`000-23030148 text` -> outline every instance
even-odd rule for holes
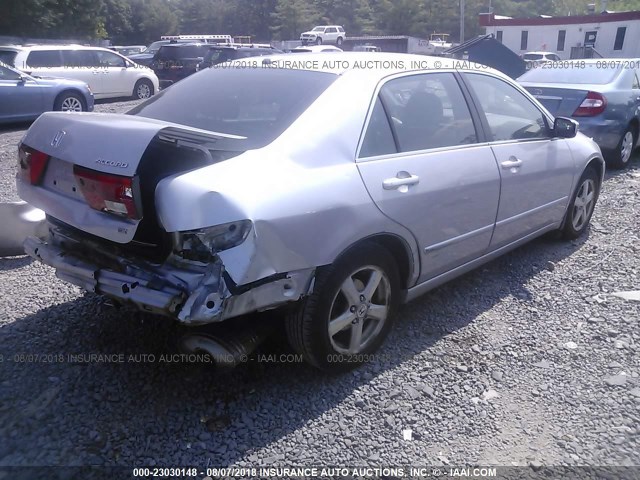
[[[481,468],[477,467],[471,468],[417,467],[209,467],[205,469],[189,468],[181,468],[141,467],[133,469],[133,477],[182,476],[190,476],[205,475],[212,478],[254,478],[258,477],[269,478],[292,478],[345,477],[352,476],[366,478],[393,477],[399,478],[430,477],[434,478],[447,476],[454,477],[464,477],[487,478],[496,476],[496,468]]]

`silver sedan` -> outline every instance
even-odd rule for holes
[[[368,360],[390,330],[397,306],[538,236],[554,231],[572,240],[586,231],[604,178],[604,165],[599,146],[578,132],[574,120],[551,117],[529,93],[502,74],[484,67],[435,58],[375,53],[331,53],[249,59],[201,71],[124,114],[43,114],[31,127],[20,146],[18,186],[21,197],[47,213],[50,224],[49,240],[27,239],[25,249],[33,257],[55,268],[59,278],[146,311],[168,316],[189,326],[232,320],[246,313],[281,308],[290,344],[314,366],[327,370],[343,370]],[[261,341],[265,325],[260,323],[223,340],[195,333],[183,343],[192,351],[206,351],[222,363],[232,363]]]

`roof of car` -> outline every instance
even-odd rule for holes
[[[270,49],[277,50],[276,48],[270,45],[264,44],[207,44],[210,49],[231,49],[235,50],[242,49],[249,49],[247,50],[256,49]]]
[[[312,52],[316,53],[321,52],[330,52],[334,53],[339,52],[343,52],[343,50],[337,47],[329,45],[310,45],[308,46],[299,46],[292,49],[292,51],[297,52],[307,52],[311,53]]]
[[[170,47],[181,48],[192,46],[213,46],[213,44],[206,43],[202,42],[193,42],[193,41],[189,43],[168,43],[163,45],[162,44],[160,48]]]

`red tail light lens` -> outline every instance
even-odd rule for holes
[[[606,109],[607,103],[606,98],[602,94],[595,92],[590,91],[580,105],[573,114],[573,116],[581,116],[585,117],[590,116],[595,116],[601,113]]]
[[[106,174],[74,165],[74,175],[78,182],[81,191],[87,202],[93,209],[137,220],[142,218],[140,206],[136,200],[139,196],[135,194],[139,189],[135,178]]]
[[[49,158],[49,155],[24,145],[19,145],[18,174],[24,181],[29,181],[32,185],[36,185],[40,184],[44,176]]]

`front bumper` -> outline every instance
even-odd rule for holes
[[[142,311],[171,317],[184,324],[197,325],[217,322],[249,313],[275,308],[285,303],[296,301],[309,292],[314,269],[303,270],[281,274],[247,285],[237,286],[224,270],[224,266],[219,259],[207,265],[198,264],[189,269],[166,262],[162,266],[133,258],[127,258],[97,249],[95,245],[85,240],[81,242],[56,227],[51,227],[48,243],[32,236],[24,242],[25,252],[35,259],[55,268],[57,277],[91,292],[100,293],[119,302],[132,304]]]

